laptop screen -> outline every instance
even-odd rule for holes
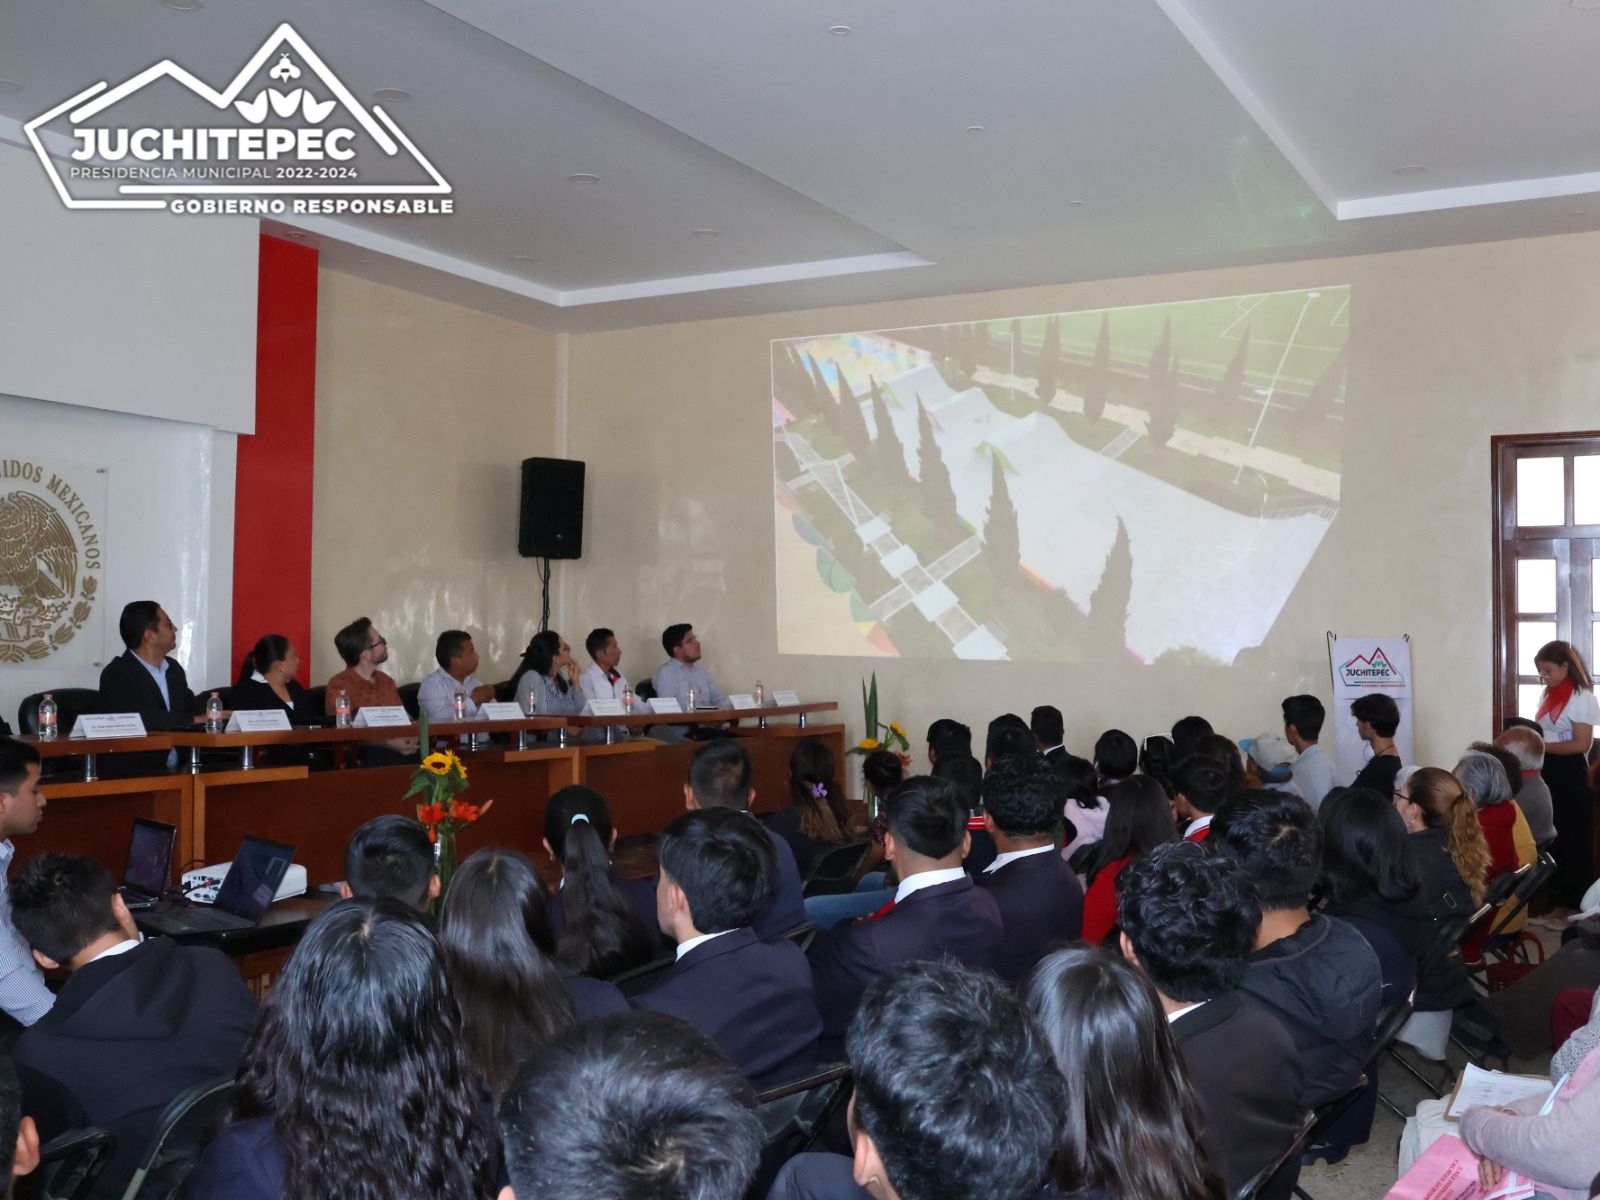
[[[246,837],[232,863],[214,901],[215,907],[253,921],[259,921],[270,905],[294,855],[294,847],[253,837]]]
[[[123,884],[130,889],[151,897],[161,897],[168,887],[172,853],[177,830],[173,825],[144,818],[134,818]]]

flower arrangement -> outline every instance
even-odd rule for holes
[[[895,720],[884,723],[879,721],[878,695],[875,671],[870,678],[870,685],[863,683],[864,724],[865,736],[846,752],[850,755],[865,755],[879,749],[884,749],[896,753],[906,767],[910,765],[909,740],[903,727]]]
[[[436,867],[441,881],[441,898],[456,867],[456,836],[460,829],[476,820],[491,809],[492,799],[481,805],[466,803],[462,797],[469,785],[467,769],[453,750],[431,751],[426,713],[419,715],[419,742],[421,759],[403,799],[417,798],[417,818],[427,830],[430,841],[434,844]]]

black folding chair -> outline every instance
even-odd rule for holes
[[[808,896],[849,891],[854,885],[856,874],[867,856],[871,843],[866,840],[839,845],[817,857],[803,881],[803,895]]]
[[[762,1092],[757,1096],[758,1110],[766,1135],[755,1185],[747,1194],[755,1196],[764,1195],[782,1167],[789,1159],[812,1148],[841,1110],[851,1091],[851,1067],[847,1064],[834,1064],[822,1068],[807,1077]]]
[[[121,1200],[171,1200],[225,1119],[235,1082],[231,1075],[193,1085],[174,1098],[160,1116],[132,1177]]]
[[[1540,851],[1537,862],[1521,869],[1518,874],[1522,876],[1511,894],[1512,905],[1494,927],[1484,945],[1484,953],[1503,961],[1510,955],[1517,936],[1505,934],[1506,927],[1526,910],[1534,897],[1550,882],[1556,871],[1556,862],[1548,851]]]
[[[611,977],[610,981],[627,997],[638,996],[650,990],[657,985],[676,962],[676,958],[673,954],[620,973]]]
[[[95,1127],[65,1132],[41,1148],[39,1165],[34,1172],[17,1180],[16,1195],[24,1200],[87,1200],[110,1161],[116,1149],[116,1137],[107,1129]]]
[[[1303,1119],[1299,1133],[1279,1157],[1261,1169],[1234,1192],[1231,1200],[1255,1200],[1286,1165],[1300,1156],[1315,1122],[1315,1113],[1307,1112]]]
[[[1441,953],[1460,946],[1470,931],[1494,910],[1486,894],[1484,903],[1472,914],[1440,920],[1435,932],[1435,940],[1424,960],[1433,961]],[[1440,1081],[1430,1080],[1419,1067],[1405,1057],[1391,1037],[1386,1053],[1436,1098],[1440,1098],[1451,1074],[1447,1063],[1444,1068],[1444,1075]],[[1393,1112],[1398,1111],[1392,1103],[1383,1098],[1380,1091],[1380,1101]]]
[[[783,932],[782,937],[795,943],[804,952],[809,950],[817,935],[817,928],[813,923],[807,922]]]
[[[1324,1103],[1313,1110],[1311,1127],[1304,1136],[1302,1142],[1302,1165],[1309,1165],[1307,1160],[1314,1161],[1317,1156],[1313,1153],[1308,1154],[1340,1120],[1362,1097],[1368,1088],[1368,1078],[1363,1073],[1351,1089],[1342,1095]],[[1293,1195],[1302,1200],[1315,1200],[1296,1183],[1292,1187]]]

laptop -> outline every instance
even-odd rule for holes
[[[119,892],[130,911],[152,908],[165,893],[169,884],[171,862],[177,831],[174,825],[145,818],[134,818],[125,871]]]
[[[187,906],[179,909],[141,914],[140,923],[147,928],[168,936],[241,930],[256,927],[266,913],[294,857],[296,847],[253,837],[245,837],[211,906]]]

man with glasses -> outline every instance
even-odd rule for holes
[[[701,662],[702,647],[690,624],[675,624],[667,628],[662,635],[662,645],[669,658],[655,673],[653,680],[656,695],[663,698],[676,697],[686,712],[690,710],[688,694],[692,688],[695,692],[695,708],[725,708],[727,700]]]
[[[335,715],[338,696],[342,693],[349,697],[351,719],[365,706],[401,706],[398,688],[392,677],[378,668],[388,659],[386,639],[374,628],[370,618],[361,617],[338,631],[334,638],[336,649],[348,667],[330,679],[325,692],[325,710],[328,716]],[[368,765],[394,765],[398,758],[414,756],[418,747],[416,738],[396,738],[363,747],[363,761]]]

